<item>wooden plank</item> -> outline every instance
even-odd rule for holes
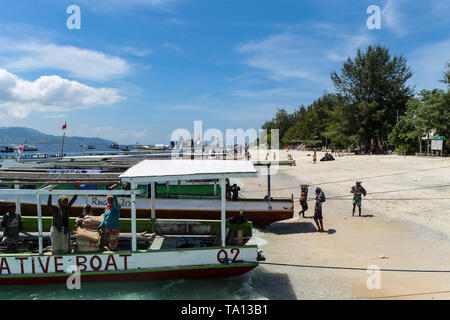
[[[165,237],[157,235],[153,240],[150,247],[149,246],[149,250],[160,250],[164,241]]]

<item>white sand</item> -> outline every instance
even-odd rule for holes
[[[349,267],[366,268],[373,265],[388,269],[450,270],[450,198],[450,186],[418,190],[409,190],[450,184],[450,158],[426,158],[395,156],[360,156],[348,155],[329,162],[319,162],[324,153],[318,152],[317,164],[312,164],[311,152],[290,151],[298,165],[294,167],[280,167],[278,173],[272,176],[272,196],[290,197],[292,193],[297,200],[300,194],[299,183],[310,183],[309,199],[313,199],[315,186],[321,186],[328,199],[323,208],[325,233],[317,233],[312,217],[314,212],[314,201],[309,201],[309,208],[304,219],[298,216],[299,204],[295,201],[296,214],[293,219],[272,224],[261,232],[257,232],[255,240],[263,251],[268,263],[279,263],[296,265]],[[366,283],[369,275],[366,270],[342,270],[293,266],[262,265],[255,272],[253,284],[260,293],[272,299],[355,299],[378,298],[419,299],[450,299],[450,273],[381,272],[381,289],[368,290]],[[362,203],[362,217],[352,217],[352,199],[350,188],[359,178],[368,192]],[[266,195],[267,177],[262,176],[257,179],[241,179],[245,186],[244,197],[260,197]],[[287,159],[286,151],[280,151],[280,159]],[[375,194],[375,192],[406,190],[396,192]],[[331,199],[337,196],[348,196],[340,199]],[[390,200],[407,198],[420,200]]]

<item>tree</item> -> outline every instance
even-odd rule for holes
[[[430,135],[433,131],[437,135],[444,136],[448,138],[450,134],[450,105],[447,93],[442,90],[436,89],[431,91],[427,90],[422,90],[417,96],[410,99],[407,104],[407,111],[400,119],[389,136],[389,141],[397,146],[401,146],[405,150],[411,152],[419,146],[420,152],[422,152],[421,139],[424,135]]]
[[[391,57],[387,48],[379,46],[369,46],[365,52],[358,50],[354,59],[348,58],[344,64],[339,75],[335,72],[330,75],[338,94],[344,98],[347,105],[339,107],[332,115],[333,123],[329,128],[329,133],[343,132],[348,137],[357,137],[357,142],[362,145],[369,146],[373,138],[385,140],[395,125],[398,115],[403,115],[406,109],[406,103],[413,93],[412,89],[406,85],[407,80],[413,75],[406,63],[406,59],[400,56]]]
[[[441,79],[441,82],[446,83],[450,88],[450,62],[447,63],[447,68],[448,70],[444,73],[444,77],[442,81]]]

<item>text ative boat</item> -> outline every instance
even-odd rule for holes
[[[154,161],[144,161],[131,168],[120,176],[121,182],[131,184],[131,190],[59,190],[41,189],[37,190],[9,189],[0,189],[0,198],[8,194],[21,195],[35,195],[38,214],[37,221],[37,249],[30,252],[17,254],[0,254],[0,285],[66,283],[70,274],[70,270],[78,270],[82,282],[140,281],[200,277],[218,277],[238,275],[245,273],[255,268],[262,257],[256,245],[234,244],[228,236],[230,232],[225,215],[227,203],[225,195],[221,195],[221,208],[220,231],[216,234],[218,241],[200,243],[201,238],[186,231],[182,238],[189,238],[193,240],[188,247],[178,245],[176,237],[170,237],[157,227],[159,223],[156,217],[155,197],[151,203],[151,223],[148,227],[155,236],[142,242],[138,237],[138,231],[142,224],[136,217],[136,197],[141,191],[136,187],[144,179],[151,182],[153,188],[156,181],[163,179],[167,181],[206,179],[220,179],[220,186],[225,188],[225,178],[256,177],[256,170],[250,162],[215,161],[180,161],[174,168],[172,161],[163,161],[155,165]],[[130,197],[131,215],[129,222],[130,236],[129,247],[117,252],[75,253],[60,255],[53,255],[49,252],[44,253],[44,240],[50,224],[48,219],[42,217],[41,200],[50,194],[57,195],[88,195],[104,196],[108,194]],[[184,221],[178,221],[182,226]]]

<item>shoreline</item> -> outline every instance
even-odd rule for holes
[[[293,266],[260,265],[262,278],[267,277],[263,272],[277,272],[287,276],[297,299],[449,299],[450,293],[447,289],[450,285],[450,273],[399,272],[381,271],[381,289],[368,290],[366,281],[370,276],[366,269],[371,265],[385,269],[416,270],[450,270],[450,258],[441,254],[450,250],[448,239],[450,231],[449,208],[448,187],[381,193],[385,191],[421,188],[434,185],[445,185],[446,177],[450,176],[450,159],[419,159],[394,156],[372,156],[336,157],[336,161],[312,163],[312,158],[307,156],[308,152],[290,151],[297,163],[296,167],[280,167],[279,173],[271,177],[272,195],[288,197],[293,193],[295,200],[295,218],[272,224],[262,231],[262,239],[268,243],[261,247],[269,263],[289,264]],[[301,183],[319,184],[329,200],[323,205],[324,227],[329,233],[317,233],[312,218],[314,206],[311,201],[305,218],[298,217],[299,208],[298,197],[301,189],[274,190],[293,186]],[[367,199],[363,198],[362,207],[362,217],[352,217],[352,198],[349,191],[355,180],[360,178],[368,192]],[[256,181],[245,180],[246,190],[265,187],[265,177],[259,177]],[[362,268],[358,270],[325,269],[334,266],[339,267]],[[332,197],[345,195],[347,191],[349,196],[343,200],[333,200]],[[320,181],[349,181],[330,183],[321,186]],[[308,197],[310,201],[314,191],[314,187],[310,187]],[[286,151],[280,151],[281,160],[286,158]],[[441,200],[422,200],[430,197],[441,198]],[[414,197],[420,200],[394,200]],[[381,200],[367,200],[371,198]]]

